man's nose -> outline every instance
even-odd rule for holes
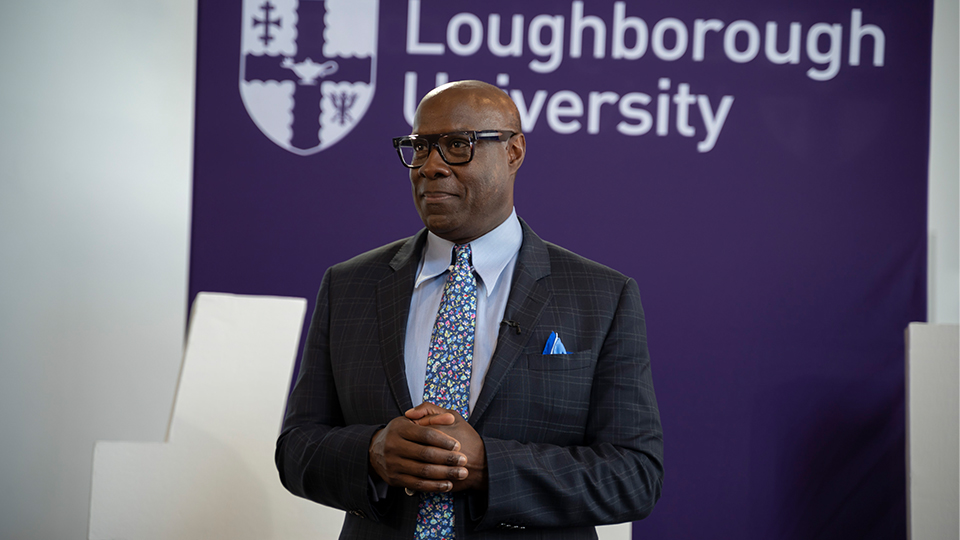
[[[448,164],[441,157],[438,145],[433,145],[425,162],[419,167],[419,174],[427,178],[432,178],[446,176],[450,175],[450,169]]]

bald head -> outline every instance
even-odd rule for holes
[[[466,80],[447,83],[432,90],[422,99],[417,109],[414,119],[414,128],[419,125],[421,111],[425,105],[437,100],[461,103],[480,113],[491,125],[482,129],[498,129],[512,131],[518,133],[522,132],[519,112],[515,104],[505,92],[499,88],[486,82],[475,80]]]

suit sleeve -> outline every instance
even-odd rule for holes
[[[337,392],[330,355],[330,291],[332,278],[329,269],[322,280],[297,379],[289,399],[281,433],[278,439],[275,459],[282,484],[293,494],[376,521],[381,514],[374,507],[369,489],[368,462],[368,449],[371,438],[380,425],[346,425]]]
[[[663,449],[661,425],[652,382],[643,311],[636,281],[625,278],[609,329],[599,342],[592,378],[582,384],[589,384],[589,396],[582,439],[578,444],[555,444],[548,440],[525,442],[509,438],[484,437],[487,461],[489,488],[487,494],[472,494],[468,503],[477,530],[500,526],[537,527],[571,527],[633,521],[649,515],[660,495],[663,475],[662,455]]]

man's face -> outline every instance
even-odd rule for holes
[[[508,150],[510,142],[484,141],[474,143],[474,157],[468,164],[448,165],[443,161],[435,147],[431,151],[427,161],[419,168],[410,169],[413,196],[417,210],[425,226],[436,235],[456,243],[467,243],[483,235],[499,225],[510,215],[513,205],[513,177],[517,169],[512,166]],[[509,130],[501,112],[475,99],[467,91],[446,91],[430,98],[422,103],[415,118],[413,133],[422,135],[475,130]]]

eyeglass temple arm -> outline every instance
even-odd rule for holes
[[[480,131],[474,132],[476,140],[495,140],[504,141],[508,140],[513,136],[517,134],[517,132],[496,130],[492,130],[488,131]]]

